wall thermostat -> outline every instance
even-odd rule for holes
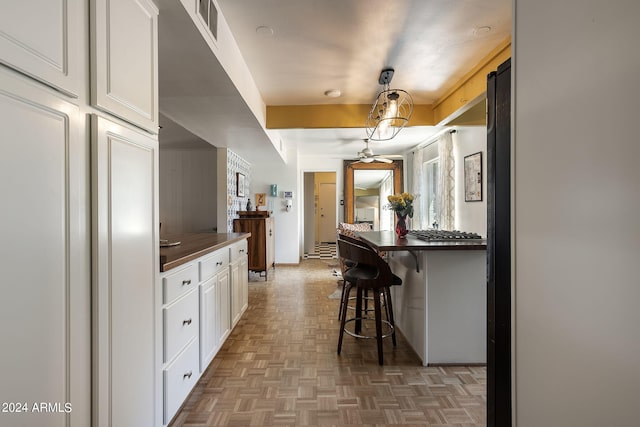
[[[287,199],[291,199],[295,196],[293,196],[293,191],[283,191],[283,197]]]

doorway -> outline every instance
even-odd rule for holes
[[[304,194],[304,216],[303,220],[304,228],[304,253],[303,258],[335,258],[336,231],[337,225],[337,215],[336,172],[304,172],[303,178]]]

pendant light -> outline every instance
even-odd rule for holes
[[[379,83],[383,86],[383,90],[378,94],[374,103],[365,122],[366,132],[369,140],[380,141],[390,140],[395,137],[400,130],[406,125],[410,118],[413,110],[413,101],[409,93],[401,89],[390,89],[390,82],[393,76],[394,70],[390,68],[382,70],[379,79]]]

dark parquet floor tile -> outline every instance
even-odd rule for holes
[[[172,422],[171,427],[249,426],[384,426],[477,427],[486,425],[486,368],[477,366],[423,367],[415,354],[400,334],[395,349],[389,338],[384,341],[384,366],[378,366],[375,340],[359,340],[345,335],[342,354],[336,355],[339,323],[337,316],[339,300],[327,298],[336,290],[336,280],[332,273],[338,267],[336,259],[311,259],[301,261],[300,266],[282,266],[269,273],[267,282],[262,278],[249,281],[249,307]]]

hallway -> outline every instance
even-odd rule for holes
[[[375,340],[357,340],[345,335],[342,354],[338,357],[336,350],[339,323],[337,319],[339,300],[327,298],[336,290],[336,278],[331,273],[338,268],[337,260],[314,259],[301,261],[300,266],[278,266],[265,283],[263,278],[249,281],[249,307],[173,422],[172,427],[235,426],[396,426],[473,427],[485,425],[486,367],[421,367],[420,362],[400,334],[396,349],[387,338],[384,344],[384,366],[378,366]]]

